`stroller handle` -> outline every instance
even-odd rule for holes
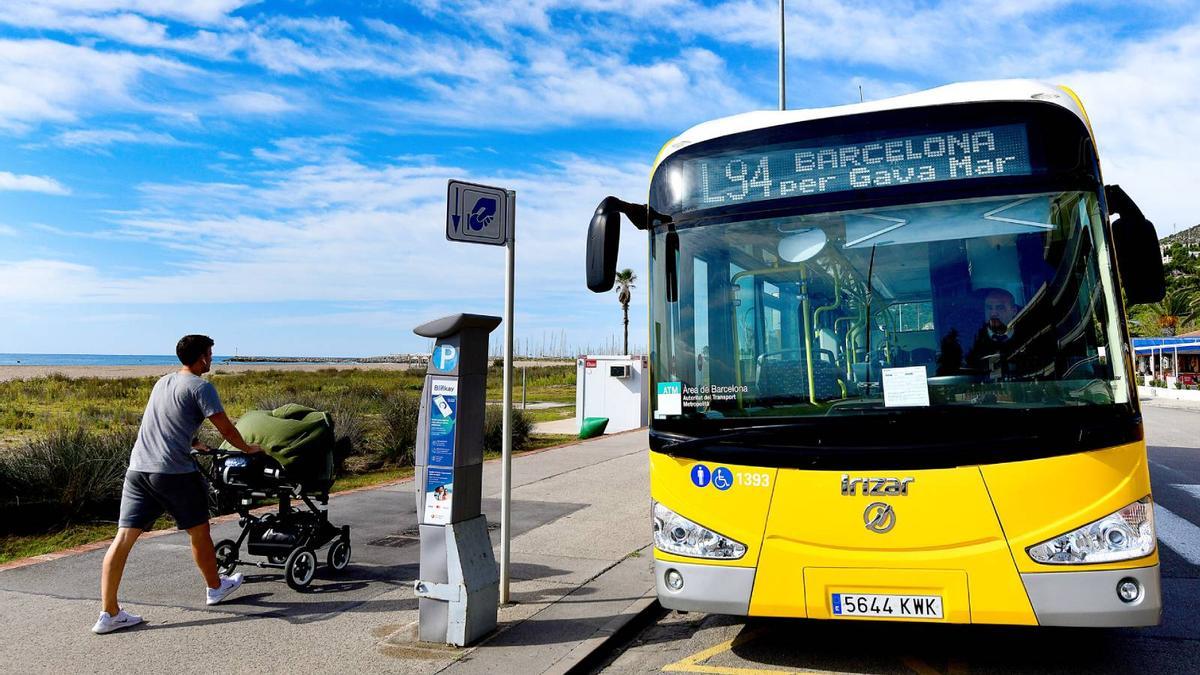
[[[206,447],[205,449],[201,449],[193,447],[190,451],[190,453],[193,457],[204,456],[214,456],[212,457],[225,456],[239,454],[245,454],[238,450],[227,450],[216,448]]]

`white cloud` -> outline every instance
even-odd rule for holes
[[[0,191],[20,191],[35,192],[53,195],[70,195],[70,190],[53,178],[42,176],[23,175],[0,171]]]
[[[172,0],[166,3],[159,0],[39,0],[35,3],[7,3],[0,11],[0,22],[21,26],[54,29],[73,28],[72,22],[84,18],[114,16],[120,17],[140,15],[177,21],[196,26],[223,26],[236,25],[241,21],[230,16],[235,11],[248,5],[256,4],[259,0]]]
[[[740,92],[722,59],[713,52],[697,48],[687,49],[677,56],[643,64],[631,64],[616,56],[582,53],[568,48],[549,45],[531,49],[527,64],[483,85],[471,79],[424,81],[425,97],[385,103],[379,106],[399,118],[441,126],[498,129],[537,129],[575,126],[587,123],[612,124],[620,126],[668,126],[677,128],[707,118],[761,107],[759,103]]]
[[[1195,191],[1192,158],[1200,147],[1200,128],[1195,124],[1200,112],[1200,23],[1192,23],[1164,36],[1125,46],[1115,64],[1106,70],[1081,70],[1061,75],[1061,81],[1074,88],[1087,108],[1095,132],[1106,182],[1121,184],[1165,236],[1171,233],[1173,224],[1182,228],[1200,223],[1193,195]]]
[[[90,294],[90,287],[103,280],[94,268],[65,261],[45,259],[32,259],[12,262],[0,261],[0,295],[6,302],[23,303],[54,302],[83,302]]]
[[[254,157],[263,161],[282,163],[305,162],[315,163],[334,157],[349,157],[352,153],[347,146],[351,141],[350,137],[343,135],[328,135],[324,136],[289,137],[272,141],[272,148],[254,148],[251,152]]]
[[[49,40],[0,40],[0,128],[22,130],[33,124],[44,122],[73,122],[81,116],[101,110],[116,109],[135,110],[143,107],[135,98],[133,90],[144,76],[152,74],[184,74],[190,69],[180,64],[158,57],[127,53],[111,53]]]
[[[0,236],[17,236],[18,232],[17,232],[16,228],[6,224],[0,223]]]
[[[231,94],[227,94],[219,97],[219,102],[224,109],[235,113],[271,115],[293,110],[297,107],[277,94],[259,91],[247,91]]]
[[[55,144],[65,147],[103,147],[117,144],[128,145],[132,144],[177,146],[185,144],[170,134],[166,133],[132,129],[77,129],[60,133],[53,138]]]

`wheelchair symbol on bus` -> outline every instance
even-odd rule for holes
[[[710,484],[719,490],[724,491],[729,489],[733,484],[733,474],[727,467],[718,467],[715,469],[710,469],[707,465],[701,464],[695,464],[690,471],[690,476],[694,485],[699,488],[704,488]]]

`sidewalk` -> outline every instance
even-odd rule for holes
[[[1163,390],[1139,386],[1138,391],[1140,405],[1146,406],[1200,411],[1200,399],[1193,397],[1197,392],[1191,391]]]
[[[191,560],[186,534],[172,534],[139,542],[131,555],[122,589],[123,606],[147,619],[147,625],[101,637],[89,632],[99,610],[98,581],[103,549],[0,572],[0,605],[5,626],[0,642],[7,672],[151,671],[170,672],[380,671],[414,673],[565,672],[649,603],[654,594],[649,539],[646,435],[644,430],[601,438],[517,457],[513,462],[512,598],[515,602],[499,611],[500,630],[478,646],[464,649],[414,642],[418,605],[411,586],[418,574],[419,550],[412,482],[334,496],[329,505],[331,522],[352,526],[353,560],[342,575],[329,576],[322,567],[308,594],[291,591],[276,571],[243,566],[247,584],[225,604],[208,609],[202,602],[203,586]],[[484,509],[490,524],[499,523],[499,462],[484,466]],[[236,522],[214,525],[214,540],[236,535]]]
[[[541,422],[533,424],[533,432],[540,434],[577,435],[580,431],[578,423],[575,417],[547,422]]]

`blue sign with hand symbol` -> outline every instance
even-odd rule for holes
[[[475,231],[479,231],[490,225],[496,215],[497,203],[495,199],[487,198],[480,198],[475,204],[469,218],[469,227]]]
[[[504,189],[451,180],[448,187],[447,222],[446,236],[448,240],[497,245],[507,245],[513,225],[510,221],[515,194]]]

